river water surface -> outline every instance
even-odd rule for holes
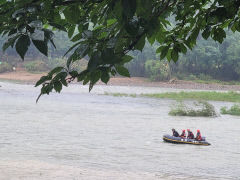
[[[91,94],[87,92],[87,88],[80,85],[73,85],[60,94],[53,93],[49,96],[43,96],[36,105],[35,100],[40,90],[29,85],[25,85],[5,83],[1,83],[0,92],[0,180],[22,180],[65,179],[69,180],[88,179],[219,179],[226,179],[233,180],[240,178],[240,121],[239,117],[224,115],[215,118],[177,117],[172,117],[168,115],[171,104],[175,101],[169,100],[146,98],[116,97],[101,95],[105,92],[143,93],[174,91],[178,90],[144,87],[138,87],[96,86]],[[202,133],[212,145],[208,146],[178,145],[162,142],[162,136],[170,131],[174,126],[178,131],[189,128],[193,130],[200,129]],[[232,103],[211,102],[219,113],[220,106],[230,106]]]

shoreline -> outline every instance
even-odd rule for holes
[[[152,82],[147,79],[148,78],[138,77],[133,77],[129,78],[123,77],[112,77],[106,86],[126,86],[147,87],[157,87],[161,88],[178,89],[200,90],[206,90],[227,91],[240,91],[240,85],[226,85],[215,83],[205,84],[207,83],[201,83],[190,81],[178,80],[174,80],[174,82]],[[1,73],[0,76],[0,82],[9,82],[23,84],[34,84],[44,75],[46,75],[46,73],[39,73],[37,74],[31,73],[24,71],[18,71],[16,72],[11,72]],[[106,85],[103,83],[98,81],[97,85]],[[76,83],[78,82],[73,82]]]

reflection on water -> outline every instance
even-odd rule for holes
[[[5,179],[67,179],[183,179],[237,179],[240,175],[240,153],[239,136],[240,118],[232,116],[224,116],[213,118],[168,117],[169,106],[174,101],[145,98],[115,97],[96,95],[105,91],[114,92],[124,91],[126,93],[142,93],[164,91],[168,89],[135,87],[114,87],[98,86],[92,94],[87,93],[86,87],[75,85],[60,94],[53,94],[49,96],[44,96],[37,105],[35,100],[39,91],[28,85],[19,85],[3,83],[0,90],[0,180]],[[188,145],[176,145],[162,142],[162,134],[169,133],[172,126],[181,131],[182,128],[201,129],[202,133],[212,145],[207,147]],[[218,111],[222,105],[228,105],[232,103],[213,102]]]

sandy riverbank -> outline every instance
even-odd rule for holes
[[[171,83],[169,82],[150,82],[148,79],[139,77],[124,78],[122,77],[113,77],[115,78],[111,78],[108,84],[109,85],[111,85],[116,86],[114,85],[123,86],[136,86],[157,87],[167,88],[182,89],[189,89],[210,90],[218,90],[231,91],[235,90],[236,91],[240,91],[240,85],[224,85],[215,83],[209,84],[197,83],[195,82],[178,80]],[[39,80],[41,76],[45,75],[45,73],[39,73],[37,74],[31,73],[24,71],[20,71],[16,72],[12,72],[2,73],[0,75],[0,80],[5,81],[11,81],[24,83],[29,84],[34,84]],[[104,84],[100,82],[99,84]]]

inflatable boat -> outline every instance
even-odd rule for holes
[[[178,137],[176,137],[169,135],[164,135],[163,138],[164,141],[167,142],[171,143],[184,144],[202,145],[203,145],[207,146],[211,144],[207,142],[205,138],[206,137],[202,137],[202,141],[198,141],[194,139],[190,139]]]

